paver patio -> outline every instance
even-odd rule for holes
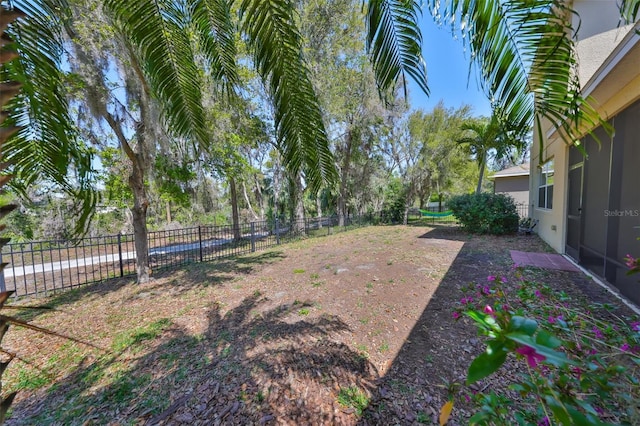
[[[541,253],[531,252],[526,252],[514,250],[510,250],[511,257],[515,264],[519,266],[533,266],[545,269],[549,269],[573,272],[581,272],[578,268],[560,254]]]

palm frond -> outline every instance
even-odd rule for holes
[[[570,144],[583,128],[594,128],[604,123],[589,101],[581,96],[577,74],[571,18],[575,12],[562,0],[451,0],[442,11],[438,0],[430,0],[430,7],[434,16],[442,12],[444,17],[454,23],[459,22],[466,34],[473,58],[481,70],[483,86],[496,108],[501,111],[506,121],[524,126],[534,123],[540,128],[543,116],[561,129],[561,134]]]
[[[69,116],[67,99],[64,90],[64,76],[59,67],[63,53],[60,30],[65,18],[61,11],[67,10],[65,0],[17,0],[11,3],[27,15],[24,19],[18,20],[7,32],[14,41],[20,57],[3,67],[0,79],[19,81],[22,85],[22,92],[7,106],[10,116],[1,126],[18,126],[22,129],[4,145],[3,161],[11,164],[10,172],[17,176],[11,183],[18,190],[24,192],[25,187],[39,179],[55,183],[76,201],[79,215],[76,233],[81,234],[85,232],[97,200],[97,194],[93,187],[93,177],[90,151],[78,138]]]
[[[640,17],[640,0],[621,0],[619,6],[621,14],[622,22],[626,24],[627,23],[635,23]],[[635,32],[640,36],[640,28]]]
[[[220,83],[227,89],[232,89],[239,81],[236,62],[237,48],[235,42],[236,30],[231,13],[230,2],[226,0],[188,0],[190,12],[190,20],[199,39],[199,46],[206,56],[208,60],[209,71],[214,81]]]
[[[309,77],[309,72],[302,56],[302,40],[296,24],[294,6],[290,0],[243,0],[240,6],[242,28],[248,38],[248,43],[253,52],[255,64],[262,78],[266,81],[274,104],[276,129],[283,156],[289,168],[295,174],[304,168],[307,182],[315,193],[323,183],[334,182],[337,175],[318,101]]]
[[[186,30],[189,25],[187,5],[182,2],[167,0],[106,0],[103,5],[107,13],[113,20],[116,26],[133,46],[143,68],[144,76],[149,85],[153,95],[159,98],[168,127],[177,135],[190,137],[204,145],[210,143],[205,121],[205,116],[202,104],[202,75],[195,59],[195,54],[189,34]]]
[[[407,75],[411,76],[425,93],[429,94],[426,65],[422,55],[422,35],[418,23],[418,19],[421,13],[421,1],[411,0],[368,0],[367,21],[367,49],[370,54],[379,91],[383,94],[393,87],[401,80],[404,85],[405,96]]]

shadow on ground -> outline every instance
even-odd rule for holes
[[[285,257],[281,251],[272,250],[258,254],[245,255],[232,258],[219,259],[208,262],[187,264],[179,267],[162,269],[153,274],[151,283],[140,289],[139,293],[146,292],[165,292],[169,289],[179,292],[200,286],[220,285],[234,279],[236,276],[253,273],[257,267],[276,262]],[[24,321],[30,321],[51,309],[64,310],[64,306],[83,300],[92,300],[120,290],[124,287],[135,283],[135,277],[122,277],[85,285],[61,292],[46,298],[21,298],[18,305],[23,305],[31,307],[45,307],[41,310],[31,309],[21,311],[15,315]]]
[[[464,383],[468,367],[473,357],[483,351],[475,328],[467,321],[454,321],[452,314],[455,304],[462,296],[461,288],[470,283],[485,283],[488,275],[506,274],[512,265],[508,250],[526,245],[541,246],[540,240],[523,236],[483,237],[492,241],[479,244],[479,238],[470,236],[457,227],[439,226],[422,235],[420,239],[458,241],[464,243],[396,357],[385,376],[378,380],[377,387],[368,406],[360,420],[360,424],[437,424],[440,409],[454,389],[460,389],[456,384]],[[457,398],[453,422],[463,422],[465,407]]]
[[[18,403],[8,424],[81,424],[85,423],[208,424],[399,424],[438,423],[439,410],[450,395],[451,383],[463,383],[470,360],[483,349],[474,327],[467,321],[453,321],[452,309],[462,296],[461,288],[471,283],[485,283],[488,275],[508,274],[512,265],[508,250],[543,251],[545,246],[538,238],[525,236],[471,237],[454,227],[443,226],[432,229],[417,240],[422,243],[435,245],[453,241],[461,243],[459,251],[384,376],[380,378],[375,367],[359,352],[335,340],[337,334],[350,332],[349,326],[337,316],[323,316],[312,320],[305,317],[305,303],[273,305],[274,301],[257,294],[244,298],[234,309],[215,303],[207,307],[202,329],[196,332],[159,319],[154,327],[137,329],[125,338],[124,352],[119,353],[118,339],[114,339],[113,353],[96,359],[82,359],[72,375],[59,380],[54,389],[40,392],[28,400]],[[194,286],[216,285],[283,257],[280,252],[267,252],[220,263],[187,266],[181,276],[161,278],[157,284],[180,290]],[[371,399],[342,405],[336,401],[344,389],[360,389]],[[467,417],[465,405],[458,397],[453,422],[462,423]]]
[[[373,383],[377,378],[375,370],[366,359],[345,345],[332,342],[329,335],[348,331],[347,325],[336,317],[326,316],[308,321],[296,313],[306,306],[302,303],[281,305],[269,310],[259,310],[268,300],[257,294],[244,299],[240,305],[227,311],[217,303],[208,307],[206,331],[196,335],[187,334],[185,330],[167,321],[156,322],[160,326],[139,330],[126,338],[125,352],[117,353],[117,338],[111,353],[96,359],[82,359],[72,375],[59,380],[54,388],[16,404],[8,424],[104,424],[108,423],[185,424],[264,424],[275,418],[285,418],[297,423],[341,423],[341,418],[349,418],[351,414],[336,410],[325,396],[343,386],[353,385],[373,391]]]

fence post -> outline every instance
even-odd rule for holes
[[[255,236],[255,223],[253,222],[250,223],[251,241],[251,252],[255,252],[256,251]]]
[[[198,233],[199,251],[199,258],[200,262],[203,262],[203,253],[202,238],[201,227],[199,224],[198,229]]]
[[[2,267],[0,273],[0,291],[5,292],[6,292],[6,286],[4,272],[4,267]],[[3,263],[2,258],[2,252],[0,249],[0,265]],[[16,289],[17,291],[17,287],[16,285]],[[14,280],[15,282],[15,277]]]
[[[124,275],[123,261],[122,254],[121,238],[121,234],[118,234],[117,237],[118,249],[119,263],[120,273],[120,277],[123,277]]]
[[[279,246],[280,242],[279,227],[279,222],[277,216],[275,219],[275,226],[276,242]]]

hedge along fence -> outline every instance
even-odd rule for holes
[[[15,290],[15,296],[48,295],[58,291],[115,278],[135,275],[135,251],[133,234],[85,238],[77,241],[61,241],[57,240],[7,244],[0,254],[0,262],[9,262],[0,278],[0,291]],[[241,225],[238,229],[228,226],[202,226],[165,231],[148,232],[150,267],[155,271],[198,262],[207,262],[262,250],[303,237],[314,237],[378,223],[382,220],[380,214],[369,215],[346,217],[343,226],[338,226],[338,217],[307,218],[299,221],[259,221]]]

